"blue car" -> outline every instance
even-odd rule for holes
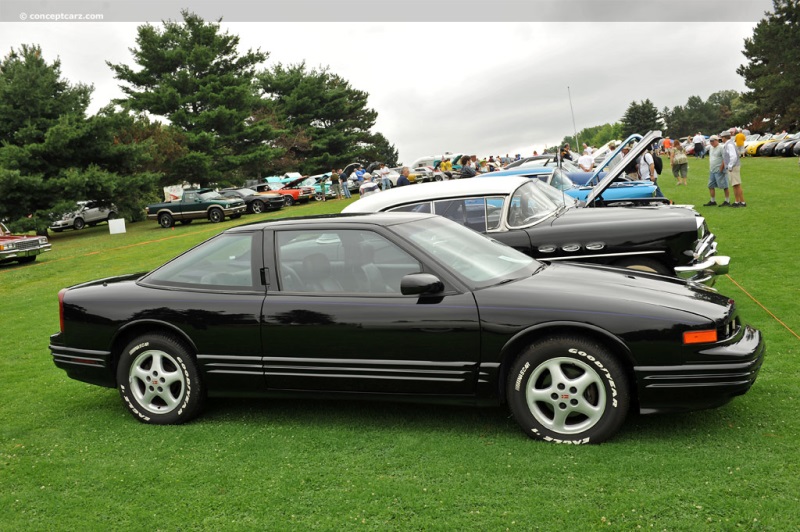
[[[592,174],[580,172],[584,175],[591,175],[584,186],[570,178],[574,173],[563,168],[541,167],[518,167],[506,171],[483,174],[479,177],[492,177],[506,175],[518,175],[539,179],[570,196],[590,206],[623,205],[649,203],[669,203],[657,185],[649,181],[629,181],[624,174],[625,167],[642,155],[647,147],[661,139],[661,131],[653,131],[644,136],[636,134],[629,136]],[[622,152],[622,147],[637,142],[626,156]]]

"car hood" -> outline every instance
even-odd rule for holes
[[[592,226],[592,232],[599,235],[604,233],[599,227],[607,225],[609,233],[617,234],[621,230],[629,227],[632,234],[641,234],[642,226],[651,225],[660,229],[671,231],[679,228],[683,230],[692,231],[697,230],[698,218],[697,212],[685,207],[675,208],[663,208],[659,206],[645,206],[634,208],[598,209],[569,208],[552,220],[550,227],[568,229]]]
[[[662,135],[661,131],[655,130],[644,135],[622,160],[612,169],[605,174],[593,188],[592,192],[586,197],[586,203],[590,204],[608,188],[614,180],[621,176],[625,169],[631,162],[636,160],[645,150],[649,146],[660,139]],[[614,153],[621,151],[623,146],[631,142],[633,135],[619,146]],[[594,175],[589,181],[589,183],[598,181]],[[596,173],[600,174],[599,170],[604,170],[601,166]]]
[[[498,300],[513,302],[519,307],[519,302],[529,302],[531,307],[537,307],[545,301],[554,309],[553,319],[558,320],[558,310],[579,310],[588,314],[609,313],[642,317],[651,316],[662,316],[666,313],[675,318],[676,314],[684,317],[680,320],[687,325],[696,325],[722,319],[730,310],[732,300],[705,286],[674,278],[654,274],[598,265],[556,262],[546,264],[537,274],[519,281],[488,288]],[[476,295],[480,304],[482,297],[477,290]],[[615,308],[608,308],[611,302],[617,303]]]

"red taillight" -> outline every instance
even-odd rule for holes
[[[64,296],[67,290],[66,288],[59,290],[58,294],[59,310],[60,331],[64,333],[64,306],[63,299],[64,301]]]
[[[683,343],[686,344],[711,343],[716,342],[718,338],[716,330],[703,330],[701,331],[688,331],[683,333]]]

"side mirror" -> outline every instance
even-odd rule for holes
[[[423,273],[415,273],[404,276],[401,280],[401,293],[404,295],[411,295],[434,294],[444,291],[444,284],[439,278],[431,274]]]

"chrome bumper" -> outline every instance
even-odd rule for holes
[[[674,269],[677,277],[710,286],[714,285],[717,276],[728,273],[729,269],[730,257],[714,255],[699,263],[693,265],[677,267]]]

